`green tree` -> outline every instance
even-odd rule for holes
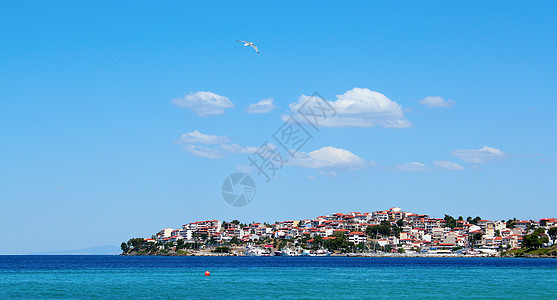
[[[314,249],[318,249],[322,247],[323,247],[323,238],[321,236],[317,236],[315,237],[314,238],[314,242],[313,240],[312,245]]]
[[[133,238],[129,240],[128,241],[127,245],[132,248],[139,247],[143,245],[144,243],[144,239],[142,238]]]
[[[334,239],[328,239],[323,241],[323,246],[330,251],[343,250],[348,248],[349,246],[347,243],[347,237],[344,232],[340,231],[335,231],[331,237],[334,237]]]
[[[510,229],[514,228],[515,226],[516,218],[512,219],[509,219],[506,223],[506,227]]]
[[[229,247],[225,246],[220,246],[222,247],[217,247],[211,252],[218,253],[229,253],[230,249]]]
[[[305,234],[300,238],[300,242],[304,244],[308,242],[307,241],[310,239],[310,235],[309,234]]]
[[[477,216],[478,217],[473,218],[469,216],[466,220],[471,224],[477,225],[478,221],[481,220],[481,217]]]
[[[183,239],[179,239],[178,241],[177,239],[176,245],[176,249],[179,250],[185,248],[185,241]]]
[[[538,235],[539,236],[545,234],[545,229],[540,227],[534,230],[534,234]]]
[[[121,246],[121,250],[124,252],[122,253],[126,253],[129,249],[129,247],[126,242],[122,242]]]
[[[346,234],[344,232],[340,231],[335,231],[332,235],[332,237],[334,237],[340,240],[346,240]]]
[[[378,232],[376,227],[378,226],[367,226],[366,231],[366,233],[369,237],[376,238]]]
[[[476,232],[478,233],[474,233],[471,237],[470,235],[470,241],[473,245],[478,243],[476,242],[482,240],[482,233]]]
[[[452,216],[445,214],[444,220],[446,221],[446,225],[444,226],[451,228],[455,228],[457,225],[456,221]]]
[[[397,226],[392,226],[391,229],[392,236],[393,235],[397,237],[400,237],[400,233],[402,232],[402,228]]]
[[[145,246],[147,251],[151,252],[155,252],[156,248],[156,244],[151,242],[148,243],[147,242]]]
[[[537,228],[532,234],[526,235],[523,238],[522,246],[525,248],[532,249],[536,249],[542,247],[544,243],[548,243],[549,242],[549,238],[547,236],[543,235],[545,233],[545,229],[541,228]]]
[[[380,225],[370,226],[369,225],[366,229],[366,234],[371,237],[373,238],[377,238],[379,234],[380,235],[382,236],[389,235],[391,232],[391,227],[390,222],[386,221],[382,221]]]
[[[391,226],[389,221],[383,221],[382,220],[381,225],[378,226],[378,232],[383,236],[387,235],[388,236],[391,232]]]
[[[551,238],[553,242],[553,244],[555,244],[555,240],[557,236],[557,227],[553,227],[549,229],[548,229],[547,233]]]
[[[523,241],[522,244],[523,248],[539,248],[541,245],[542,244],[538,242],[538,236],[537,236],[533,234],[529,234],[531,235],[526,235],[523,237]]]

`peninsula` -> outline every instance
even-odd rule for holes
[[[165,228],[148,238],[133,238],[121,244],[122,255],[182,255],[205,256],[398,256],[513,256],[536,257],[557,257],[557,248],[555,244],[557,232],[557,218],[545,218],[537,220],[517,220],[516,218],[498,221],[486,220],[479,217],[455,218],[447,214],[442,218],[435,218],[428,215],[406,212],[397,207],[371,212],[336,213],[309,219],[281,221],[273,224],[263,223],[244,224],[236,220],[228,222],[217,220],[196,221],[182,225],[180,229]]]

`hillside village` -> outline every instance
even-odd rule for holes
[[[123,254],[140,255],[218,255],[291,256],[305,255],[320,256],[350,254],[356,255],[397,253],[409,255],[413,254],[426,255],[496,255],[512,249],[549,247],[554,244],[557,222],[557,218],[545,218],[538,220],[519,220],[513,219],[497,221],[485,220],[478,217],[457,218],[447,215],[443,218],[435,218],[425,214],[406,212],[396,207],[390,209],[371,212],[336,213],[311,219],[282,221],[273,224],[261,223],[243,224],[236,220],[229,222],[214,220],[199,221],[188,223],[177,229],[164,228],[150,238],[136,238],[122,244]]]

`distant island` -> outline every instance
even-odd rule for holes
[[[179,229],[165,228],[149,238],[132,238],[121,244],[122,255],[215,256],[492,256],[515,257],[557,257],[557,247],[555,243],[557,232],[557,218],[545,218],[538,220],[521,220],[513,219],[496,221],[486,220],[479,217],[455,218],[446,214],[443,219],[404,211],[397,207],[385,210],[375,211],[371,213],[365,212],[336,213],[311,219],[282,221],[273,224],[263,223],[244,224],[236,220],[229,222],[217,220],[198,221],[185,224]]]
[[[79,249],[71,250],[50,251],[46,252],[36,252],[30,254],[32,255],[115,255],[120,253],[120,248],[116,245],[106,245],[104,246],[98,246]]]

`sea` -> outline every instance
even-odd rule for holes
[[[557,299],[557,259],[499,258],[351,257],[203,257],[127,256],[60,256],[35,255],[31,256],[0,256],[0,299],[417,299],[444,299],[449,298],[472,299]],[[206,270],[210,272],[210,276],[205,275]]]

